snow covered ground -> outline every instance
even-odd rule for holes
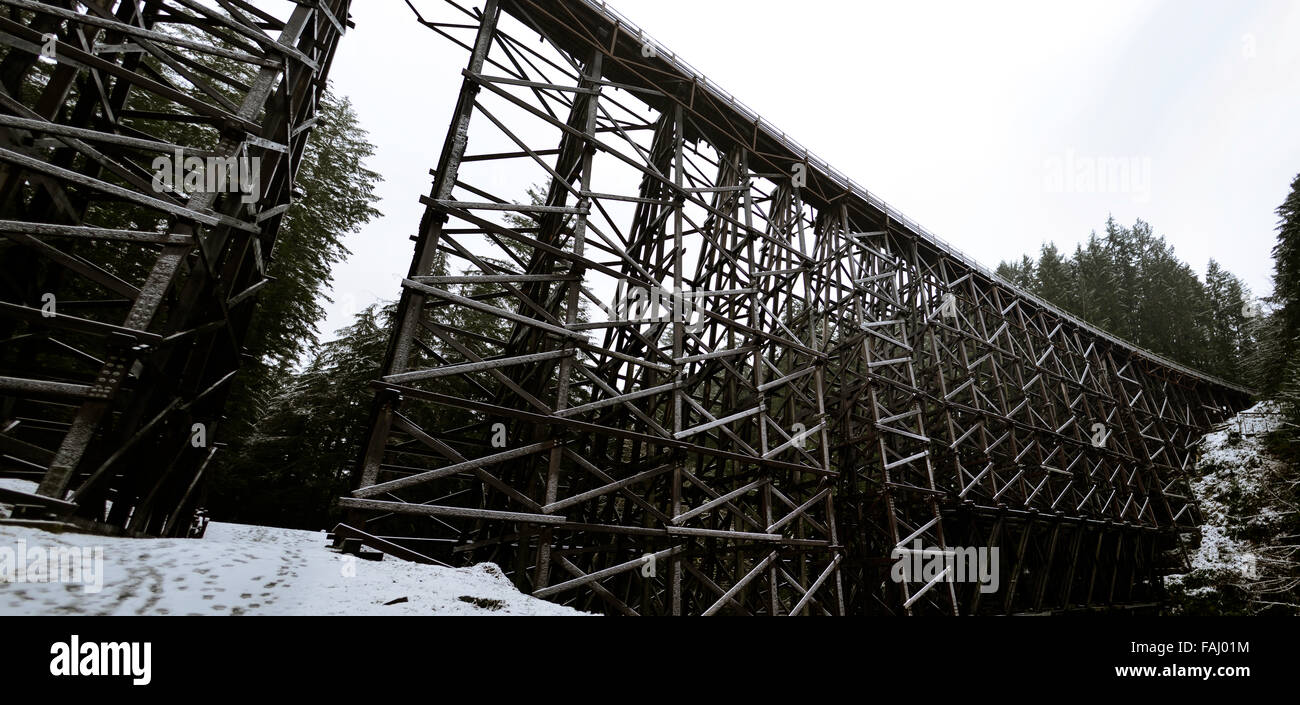
[[[418,565],[386,556],[382,561],[359,560],[327,550],[325,533],[212,522],[203,539],[125,539],[69,533],[53,533],[24,527],[0,526],[0,615],[580,615],[578,611],[521,594],[492,563],[463,569]],[[103,547],[103,586],[100,592],[88,592],[83,584],[39,582],[6,582],[5,549],[45,549],[61,547]],[[31,488],[9,484],[17,490]]]
[[[1265,434],[1278,428],[1284,418],[1274,403],[1261,402],[1208,434],[1201,443],[1202,452],[1196,467],[1199,478],[1191,484],[1204,519],[1199,547],[1190,554],[1191,572],[1165,577],[1166,587],[1184,590],[1188,598],[1204,598],[1214,596],[1224,582],[1247,587],[1265,572],[1267,557],[1259,555],[1265,550],[1242,536],[1274,536],[1284,515],[1269,489],[1282,464],[1265,447]]]

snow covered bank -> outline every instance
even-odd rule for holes
[[[1165,577],[1173,611],[1199,614],[1252,613],[1261,608],[1261,594],[1274,578],[1272,569],[1289,549],[1278,541],[1292,512],[1275,490],[1284,483],[1285,464],[1268,451],[1267,435],[1281,426],[1283,418],[1276,404],[1263,401],[1222,425],[1203,439],[1192,489],[1204,518],[1199,545],[1189,550],[1190,572]]]
[[[203,539],[125,539],[67,533],[57,534],[24,527],[0,526],[0,550],[98,547],[103,549],[103,591],[88,593],[81,584],[6,581],[0,571],[0,615],[181,615],[578,615],[582,612],[521,594],[493,564],[460,569],[420,565],[386,557],[381,561],[360,560],[327,550],[325,533],[212,522]]]

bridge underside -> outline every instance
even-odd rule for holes
[[[201,3],[190,0],[0,1],[0,476],[38,481],[37,493],[0,490],[24,521],[66,521],[102,530],[151,535],[185,535],[213,453],[230,381],[239,368],[255,297],[270,280],[266,270],[293,188],[332,58],[347,18],[348,0],[295,3],[286,1]],[[232,159],[240,163],[239,183],[206,178]]]
[[[1003,613],[1150,606],[1160,599],[1158,575],[1180,561],[1179,533],[1200,523],[1186,478],[1200,434],[1247,403],[1249,393],[1134,348],[1004,283],[830,168],[608,10],[586,1],[488,0],[480,14],[420,18],[428,28],[470,50],[470,57],[401,298],[356,491],[342,501],[355,525],[444,561],[497,563],[528,593],[588,610],[620,614],[726,614]],[[998,550],[985,580],[960,582],[898,565],[982,548]],[[535,183],[533,203],[515,202]]]

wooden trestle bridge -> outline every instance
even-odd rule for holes
[[[1160,601],[1159,575],[1182,564],[1185,538],[1201,521],[1187,481],[1200,435],[1249,403],[1251,392],[1134,347],[1006,283],[829,166],[602,3],[589,0],[485,0],[481,9],[417,2],[417,22],[469,51],[462,82],[401,296],[354,493],[340,500],[350,517],[337,534],[419,560],[497,563],[528,594],[610,614],[973,614],[1152,607]],[[129,68],[142,53],[86,53],[95,38],[70,36],[55,78],[80,85],[75,103],[52,80],[34,104],[0,96],[3,257],[0,451],[8,468],[39,474],[44,505],[153,533],[169,533],[208,457],[186,443],[192,421],[217,415],[268,248],[286,203],[314,93],[294,80],[318,86],[346,16],[346,1],[301,3],[284,24],[238,0],[192,25],[239,44],[241,57],[290,80],[250,86],[243,107],[175,101],[224,135],[218,150],[261,149],[266,193],[252,216],[225,202],[148,200],[168,228],[107,231],[83,223],[96,193],[126,199],[139,175],[124,154],[150,151],[144,117],[123,108],[127,87],[160,92],[166,87]],[[174,56],[161,37],[120,24],[141,25],[125,1],[114,14],[48,10],[59,3],[0,0],[0,6],[45,8],[26,24],[0,17],[10,50],[0,70],[8,95],[44,31],[64,19],[155,56]],[[70,313],[43,319],[37,302],[50,274],[13,257],[44,258],[123,297],[112,326]],[[996,547],[996,591],[938,574],[895,576],[895,566],[917,549],[949,553]],[[57,243],[98,238],[137,243],[158,253],[157,270],[139,287],[97,268],[93,249],[70,252]],[[143,23],[208,11],[195,0],[149,1]],[[95,372],[88,378],[51,365],[55,358]],[[128,183],[104,188],[103,171]]]

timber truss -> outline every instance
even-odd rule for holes
[[[294,197],[294,182],[336,47],[348,21],[349,0],[266,1],[255,6],[245,0],[0,0],[0,397],[0,474],[40,481],[37,494],[7,491],[1,497],[28,520],[61,519],[140,534],[184,536],[204,472],[216,451],[215,439],[229,382],[237,370],[256,294],[269,280],[266,269],[283,218]],[[157,160],[190,170],[190,162],[247,165],[240,191],[162,181]],[[214,62],[247,67],[247,71],[220,71]]]
[[[1179,530],[1199,524],[1187,479],[1199,435],[1247,403],[1250,392],[1135,348],[1011,286],[896,212],[780,132],[601,3],[584,0],[486,0],[480,12],[449,3],[447,19],[419,18],[429,29],[469,50],[469,60],[402,292],[356,490],[341,501],[365,535],[459,562],[495,561],[529,594],[612,614],[719,614],[1005,613],[1149,605],[1160,600],[1158,576],[1177,556]],[[997,591],[928,574],[893,576],[890,569],[913,551],[951,551],[999,548]],[[516,202],[530,184],[541,184],[530,203]]]

